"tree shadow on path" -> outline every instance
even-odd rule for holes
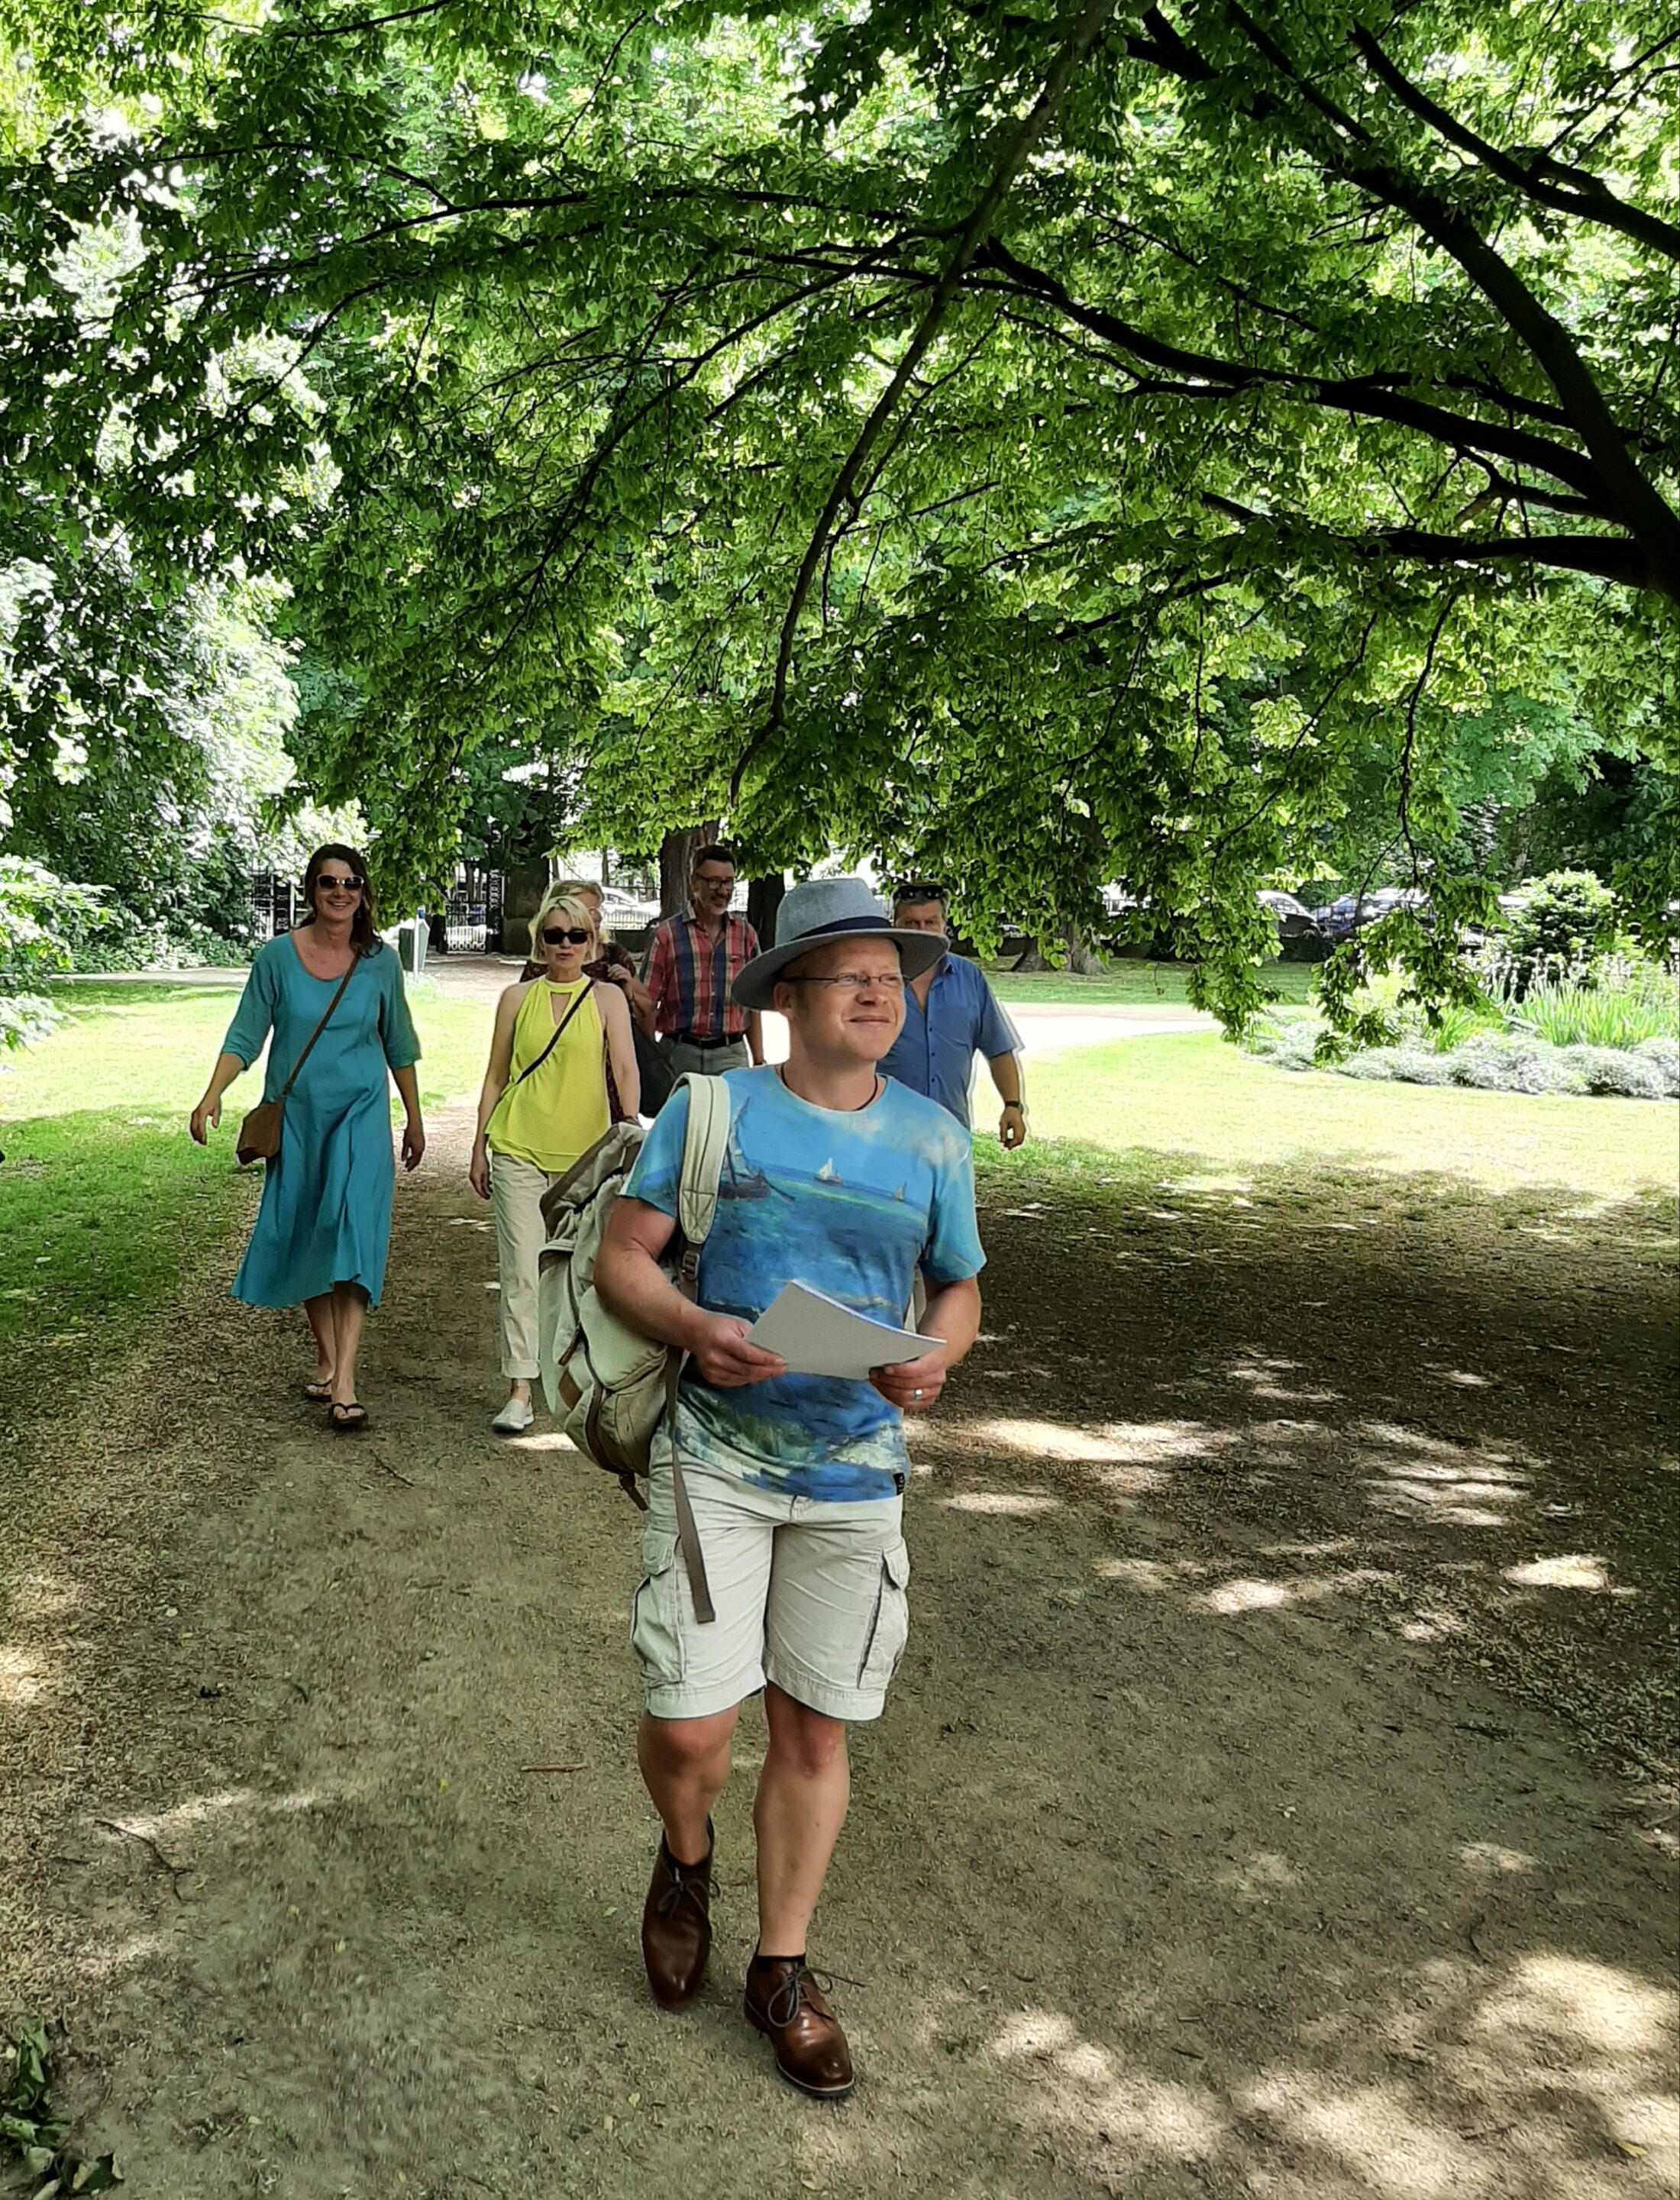
[[[700,2194],[1434,2196],[1595,2200],[1672,2190],[1671,1895],[1649,1823],[1561,1720],[1455,1663],[1465,1635],[1407,1632],[1431,1608],[1482,1627],[1480,1589],[1451,1603],[1449,1580],[1493,1578],[1577,1470],[1567,1388],[1513,1400],[1523,1289],[1494,1296],[1436,1211],[1418,1249],[1459,1279],[1429,1354],[1498,1394],[1434,1380],[1382,1260],[1340,1266],[1285,1214],[1248,1248],[1230,1215],[1127,1224],[1115,1197],[989,1218],[988,1340],[915,1449],[913,1637],[885,1719],[854,1741],[854,1806],[811,1947],[833,1969],[863,2078],[846,2108],[826,2112],[780,2089],[736,2000],[752,1936],[749,1792],[763,1725],[751,1712],[720,1820],[714,1977],[688,2019],[659,2019],[641,1984],[635,1932],[654,1833],[632,1764],[633,1678],[623,1641],[637,1523],[611,1485],[538,1429],[510,1445],[491,1438],[493,1249],[458,1176],[464,1126],[443,1125],[437,1167],[401,1191],[390,1296],[370,1335],[368,1438],[335,1444],[295,1396],[297,1338],[203,1290],[179,1332],[12,1460],[0,1665],[3,2003],[64,2010],[76,2051],[67,2103],[144,2192],[170,2195]],[[1340,1309],[1333,1331],[1279,1284],[1290,1240]],[[225,1375],[208,1420],[171,1378],[182,1355]],[[1617,1602],[1606,1592],[1508,1583],[1511,1596]]]

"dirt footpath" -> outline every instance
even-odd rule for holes
[[[1433,1316],[1351,1289],[1334,1331],[1278,1285],[1279,1232],[1247,1238],[1226,1213],[1060,1218],[994,1202],[987,1340],[916,1447],[912,1641],[885,1721],[856,1736],[853,1811],[815,1934],[862,2071],[851,2103],[823,2109],[781,2089],[736,1999],[752,1935],[749,1801],[763,1724],[751,1709],[719,1822],[712,1981],[688,2017],[656,2016],[641,1981],[635,1927],[656,1831],[632,1764],[633,1679],[624,1636],[638,1522],[614,1487],[538,1430],[511,1445],[494,1439],[493,1240],[464,1189],[459,1120],[399,1197],[390,1285],[365,1363],[372,1433],[335,1441],[300,1398],[300,1327],[227,1302],[228,1250],[169,1335],[23,1432],[0,1464],[5,1616],[0,1635],[0,2016],[61,2015],[71,2045],[61,2104],[146,2200],[501,2196],[935,2195],[975,2200],[1248,2195],[1271,2200],[1639,2200],[1675,2190],[1672,1889],[1638,1737],[1597,1756],[1537,1689],[1494,1689],[1476,1637],[1511,1566],[1599,1553],[1599,1544],[1536,1539],[1546,1504],[1589,1505],[1540,1483],[1594,1451],[1601,1427],[1522,1352],[1532,1278],[1460,1265]]]

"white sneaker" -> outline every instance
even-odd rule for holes
[[[529,1429],[534,1419],[533,1408],[528,1399],[520,1399],[510,1396],[492,1419],[490,1425],[495,1432],[503,1435],[517,1435]]]

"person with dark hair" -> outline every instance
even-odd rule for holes
[[[758,951],[758,938],[750,923],[729,911],[736,879],[734,856],[726,846],[712,843],[697,851],[690,871],[690,909],[659,923],[649,951],[645,980],[658,1035],[674,1078],[687,1074],[719,1074],[764,1061],[761,1016],[743,1009],[732,997],[734,980]]]
[[[258,953],[204,1095],[191,1113],[190,1135],[202,1145],[220,1120],[223,1093],[259,1056],[272,1032],[263,1099],[281,1102],[280,1150],[267,1163],[260,1209],[231,1290],[245,1303],[277,1308],[302,1303],[313,1336],[316,1369],[304,1396],[328,1406],[330,1425],[342,1434],[365,1429],[368,1417],[356,1394],[356,1363],[365,1313],[382,1295],[395,1176],[389,1104],[389,1077],[394,1077],[407,1113],[401,1147],[405,1169],[417,1168],[426,1147],[415,1069],[421,1051],[405,998],[399,957],[377,937],[373,892],[362,857],[350,847],[331,843],[311,855],[302,891],[307,912],[294,931],[269,941]]]
[[[1002,1103],[998,1138],[1007,1152],[1025,1143],[1028,1129],[1022,1091],[1020,1035],[978,965],[948,951],[945,889],[936,885],[910,881],[897,888],[893,898],[893,923],[899,928],[939,938],[942,948],[936,960],[906,986],[903,1030],[880,1066],[883,1074],[937,1101],[965,1127],[971,1127],[970,1089],[975,1055],[982,1054]]]

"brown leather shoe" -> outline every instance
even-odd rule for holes
[[[641,1943],[648,1980],[655,2000],[668,2011],[683,2010],[694,1999],[703,1982],[711,1941],[710,1911],[713,1845],[708,1820],[709,1846],[704,1860],[687,1867],[674,1861],[663,1834],[644,1908]]]
[[[818,1988],[811,1969],[799,1960],[780,1959],[748,1968],[743,2008],[749,2022],[770,2039],[778,2071],[792,2085],[817,2098],[839,2098],[850,2092],[856,2080],[844,2031]]]

